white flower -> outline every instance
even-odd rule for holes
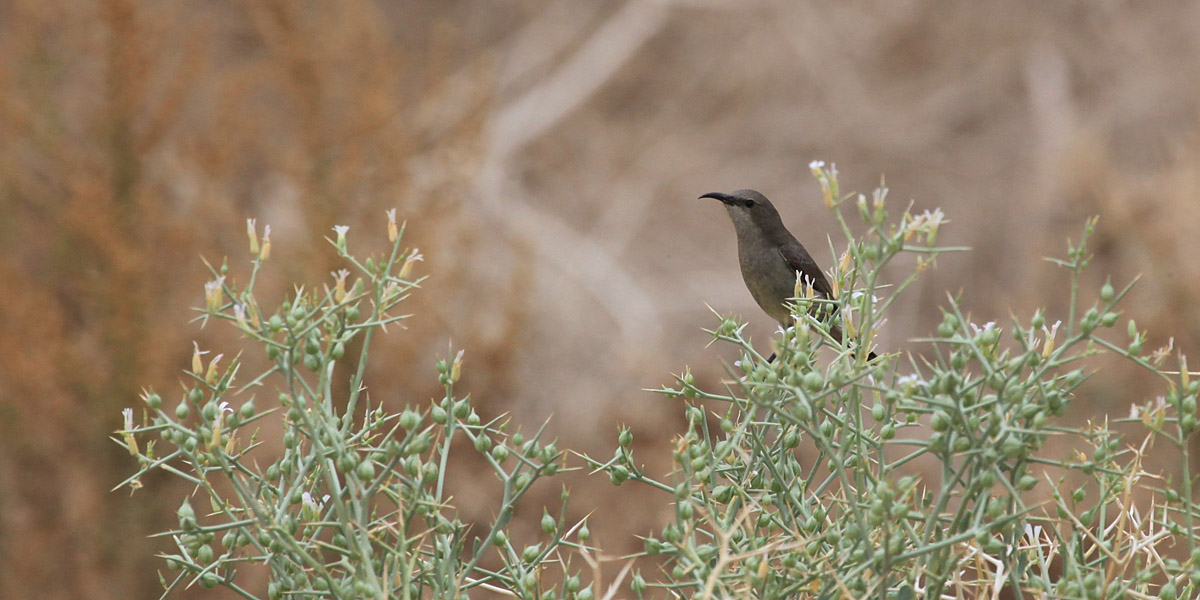
[[[332,228],[337,233],[336,246],[340,253],[343,254],[346,252],[346,235],[350,228],[349,226],[341,225],[336,225]]]
[[[302,502],[309,508],[315,512],[319,512],[323,508],[324,504],[330,497],[328,494],[324,495],[320,503],[316,502],[308,491],[302,493]]]
[[[994,327],[996,322],[992,321],[989,321],[981,327],[973,322],[969,324],[975,334],[979,334],[985,331]]]
[[[133,408],[126,408],[122,410],[124,422],[124,431],[130,431],[134,428],[133,421]]]
[[[809,163],[809,168],[813,170],[817,170],[822,168],[825,166],[825,162],[821,160],[814,160]]]

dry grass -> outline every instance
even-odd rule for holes
[[[1194,3],[945,5],[931,0],[887,4],[694,1],[625,3],[345,2],[330,6],[270,0],[193,3],[104,0],[86,3],[15,0],[0,5],[0,231],[0,490],[0,597],[145,598],[156,588],[148,532],[163,529],[170,512],[156,501],[179,491],[149,488],[132,500],[105,492],[130,468],[121,450],[103,440],[143,384],[169,390],[195,339],[214,335],[183,324],[201,297],[200,255],[243,260],[245,217],[272,224],[277,257],[289,261],[296,279],[316,280],[335,266],[298,242],[338,224],[381,229],[385,208],[399,207],[434,276],[413,303],[413,329],[393,335],[369,379],[382,399],[424,402],[435,385],[431,357],[451,337],[469,352],[465,388],[493,409],[534,425],[552,413],[563,444],[593,454],[611,444],[618,420],[630,423],[639,439],[666,449],[672,427],[659,400],[638,392],[689,362],[702,380],[721,376],[699,328],[714,324],[703,303],[749,316],[761,341],[770,330],[737,279],[731,232],[718,208],[693,200],[699,193],[753,186],[772,197],[801,239],[822,251],[833,227],[805,166],[814,157],[840,163],[846,189],[866,189],[886,172],[893,198],[916,197],[919,209],[941,205],[952,221],[942,242],[974,246],[975,252],[943,260],[880,340],[885,347],[921,350],[904,341],[929,329],[947,290],[962,290],[979,321],[1066,303],[1060,274],[1043,261],[1094,212],[1102,215],[1095,273],[1144,277],[1131,305],[1140,324],[1187,352],[1200,341],[1198,239],[1200,20]],[[635,514],[597,514],[597,540],[619,553],[661,519],[665,506],[645,506]],[[1142,383],[1128,378],[1095,387],[1096,398],[1075,405],[1124,415]],[[577,498],[612,499],[618,490],[581,482]]]

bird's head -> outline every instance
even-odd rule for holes
[[[735,227],[739,232],[753,228],[764,231],[772,228],[777,224],[781,224],[779,214],[769,200],[762,194],[754,190],[745,189],[726,194],[716,192],[704,194],[699,198],[711,198],[716,199],[723,203]]]

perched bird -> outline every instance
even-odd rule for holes
[[[785,327],[792,326],[791,314],[786,304],[789,299],[795,297],[797,277],[804,286],[812,288],[815,298],[834,299],[833,290],[824,274],[806,249],[785,227],[778,212],[769,200],[759,192],[747,189],[728,193],[708,193],[699,197],[716,199],[722,202],[735,228],[741,272],[745,283],[756,303],[771,317]],[[843,337],[840,326],[833,324],[829,333],[840,342]],[[877,357],[872,351],[868,358],[872,360]]]

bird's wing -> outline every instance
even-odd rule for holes
[[[833,291],[826,277],[811,256],[797,240],[790,243],[786,243],[779,246],[779,252],[790,269],[794,272],[799,272],[807,285],[811,285],[817,294],[830,299],[834,298]]]

